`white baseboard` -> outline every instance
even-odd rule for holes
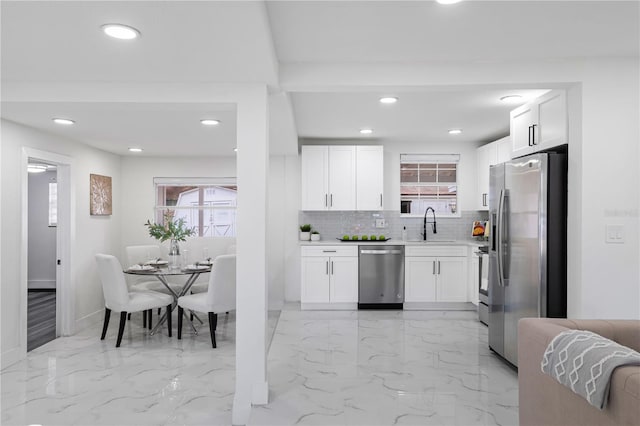
[[[301,303],[301,310],[358,310],[358,303]]]
[[[22,350],[19,346],[15,348],[11,349],[4,352],[0,355],[1,359],[1,369],[3,370],[8,367],[20,361],[26,357],[26,351]]]
[[[478,309],[471,303],[469,302],[407,302],[405,301],[403,306],[404,310],[445,310],[468,311],[474,311]]]
[[[96,324],[99,324],[104,318],[104,310],[99,310],[95,312],[78,319],[75,322],[75,333],[79,333],[78,332]]]
[[[55,279],[53,280],[29,280],[28,283],[28,289],[56,289],[56,281]]]

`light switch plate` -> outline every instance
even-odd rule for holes
[[[624,243],[624,225],[612,224],[607,224],[606,228],[605,243]]]
[[[377,219],[376,218],[375,223],[376,228],[382,228],[386,227],[386,220],[384,219]]]

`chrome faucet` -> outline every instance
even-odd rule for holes
[[[436,222],[435,210],[431,207],[429,205],[425,211],[423,226],[423,241],[427,241],[427,214],[429,210],[431,210],[433,215],[432,229],[434,234],[436,234],[437,233]]]

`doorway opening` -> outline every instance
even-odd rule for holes
[[[27,289],[28,293],[27,310],[27,352],[32,350],[58,337],[57,328],[56,277],[57,243],[57,166],[30,157],[27,168],[28,174],[28,246],[27,269]]]
[[[20,345],[23,356],[29,351],[57,337],[72,335],[75,331],[75,301],[71,276],[74,219],[73,206],[75,202],[74,193],[74,183],[71,173],[73,162],[71,157],[31,148],[22,147],[22,202],[21,245],[20,266],[21,274]]]

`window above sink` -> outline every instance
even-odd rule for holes
[[[458,165],[460,158],[460,154],[400,154],[400,211],[403,216],[424,216],[426,209],[431,206],[438,217],[460,217],[458,206]]]

